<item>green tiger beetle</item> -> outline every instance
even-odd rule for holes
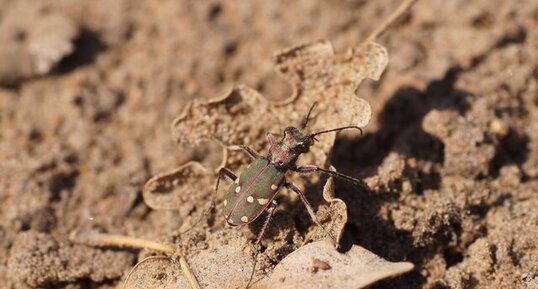
[[[252,164],[238,176],[232,171],[224,167],[220,169],[215,187],[217,193],[221,177],[234,182],[229,188],[223,203],[225,219],[230,226],[241,226],[249,224],[258,218],[266,210],[267,216],[257,237],[255,244],[258,245],[262,239],[276,210],[277,204],[274,199],[280,188],[284,187],[298,194],[314,222],[322,228],[324,228],[317,219],[313,210],[303,192],[295,185],[285,179],[286,172],[293,171],[302,174],[308,174],[319,172],[348,181],[354,184],[363,185],[359,180],[335,171],[324,169],[314,165],[297,166],[296,163],[300,155],[309,152],[310,147],[315,143],[317,135],[349,129],[357,129],[362,133],[362,129],[357,126],[347,126],[319,131],[314,133],[307,133],[306,128],[312,111],[318,103],[314,103],[310,109],[301,128],[288,127],[284,130],[282,139],[278,142],[272,133],[267,133],[267,140],[270,145],[268,156],[263,156],[250,147],[239,145],[226,145],[229,150],[242,150],[253,159]]]

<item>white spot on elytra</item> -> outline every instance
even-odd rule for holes
[[[223,203],[224,207],[228,206],[227,205],[227,199],[225,199]]]
[[[258,199],[257,200],[260,205],[262,205],[267,204],[269,201],[269,199],[260,198]]]
[[[272,190],[275,190],[279,187],[275,184],[272,184],[271,187]]]
[[[243,216],[242,218],[241,216],[241,221],[246,223],[247,221],[248,223],[248,217],[247,216]]]
[[[242,187],[238,186],[235,188],[235,192],[238,193],[240,192],[241,188]]]
[[[247,202],[252,203],[254,202],[254,198],[252,196],[248,196],[247,198]]]

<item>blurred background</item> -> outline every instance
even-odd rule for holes
[[[103,251],[64,245],[70,231],[89,224],[100,230],[158,240],[181,225],[178,213],[151,211],[143,202],[140,189],[148,178],[194,158],[204,158],[204,150],[177,146],[171,137],[170,124],[190,99],[218,97],[234,84],[246,84],[272,99],[283,99],[291,93],[291,87],[274,72],[271,55],[284,48],[321,39],[329,40],[338,52],[358,45],[401,3],[395,0],[269,1],[186,1],[94,0],[20,1],[2,0],[0,6],[0,285],[10,288],[114,288],[135,262],[136,253],[126,251]],[[342,172],[366,179],[373,189],[366,195],[341,194],[351,213],[346,239],[392,261],[411,260],[417,269],[399,278],[379,282],[372,288],[538,288],[538,5],[536,0],[503,1],[499,0],[421,0],[378,41],[388,49],[390,62],[380,82],[364,81],[356,93],[372,105],[374,115],[362,138],[339,137],[332,156],[333,162]]]

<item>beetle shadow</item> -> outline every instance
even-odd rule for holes
[[[378,175],[377,170],[390,153],[398,153],[405,160],[413,159],[417,162],[430,163],[433,167],[442,166],[444,159],[444,145],[440,139],[423,130],[422,123],[425,116],[432,110],[454,110],[463,115],[470,107],[468,100],[471,93],[454,88],[460,69],[454,68],[448,71],[443,78],[431,81],[423,91],[413,87],[402,87],[393,94],[385,104],[379,115],[379,129],[356,138],[338,138],[331,156],[331,161],[341,172],[360,179]],[[423,263],[437,253],[436,248],[444,246],[444,240],[439,240],[438,246],[419,247],[415,243],[411,232],[399,229],[390,221],[381,218],[379,213],[386,204],[399,202],[403,179],[412,180],[415,194],[421,195],[427,190],[440,188],[441,174],[435,168],[426,172],[418,168],[411,168],[406,161],[402,175],[378,191],[358,190],[342,181],[337,181],[337,197],[342,199],[347,204],[349,218],[345,230],[342,247],[343,251],[349,250],[353,244],[357,244],[391,261],[407,260],[415,264],[416,269],[402,277],[402,281],[392,280],[404,288],[416,288],[427,282],[420,272]],[[375,288],[391,287],[381,285]]]
[[[460,222],[451,223],[439,229],[432,238],[433,242],[426,245],[417,244],[412,231],[397,228],[391,220],[384,219],[379,213],[389,204],[401,203],[402,179],[415,180],[413,192],[420,195],[427,190],[440,188],[441,176],[436,167],[441,167],[444,161],[444,145],[440,139],[421,129],[424,118],[431,110],[452,110],[463,114],[470,109],[470,92],[458,89],[455,85],[461,73],[475,68],[489,57],[493,51],[511,44],[525,42],[526,32],[522,30],[513,35],[504,36],[488,50],[473,58],[469,67],[463,68],[457,65],[448,70],[442,78],[431,81],[424,90],[413,87],[403,87],[397,90],[385,104],[379,115],[379,129],[356,138],[338,138],[331,154],[331,163],[342,173],[361,179],[377,175],[377,170],[390,153],[397,153],[405,160],[413,159],[418,162],[433,164],[434,169],[425,172],[405,164],[403,174],[383,188],[376,191],[361,189],[337,180],[336,187],[337,196],[347,204],[348,212],[348,219],[341,244],[341,251],[348,251],[355,243],[390,261],[411,261],[416,269],[402,276],[378,282],[371,288],[420,288],[426,283],[426,278],[420,273],[426,263],[441,251],[448,267],[454,266],[463,260],[463,254],[449,244],[450,240],[446,237],[453,233],[461,236],[462,230]],[[265,238],[275,237],[279,230],[296,230],[303,235],[314,225],[302,203],[298,200],[292,204],[281,202],[275,217],[284,221],[275,221]],[[526,157],[527,151],[519,152],[512,148],[527,146],[529,141],[526,135],[511,134],[500,143],[490,169],[495,173],[505,164],[521,164]],[[322,196],[324,177],[319,181],[302,188],[315,211],[326,202]],[[253,224],[253,233],[259,232],[261,219],[257,226]],[[478,208],[479,211],[486,211],[490,208]],[[289,254],[286,247],[282,253]]]
[[[442,165],[444,161],[444,144],[436,137],[423,130],[422,123],[425,116],[432,110],[457,110],[461,115],[469,109],[468,97],[472,94],[468,92],[454,88],[458,73],[462,70],[455,68],[448,71],[443,78],[430,82],[423,91],[413,87],[404,87],[395,92],[385,104],[379,115],[379,129],[351,139],[338,138],[331,156],[332,163],[342,171],[361,178],[371,177],[377,174],[377,169],[391,152],[395,152],[407,159],[413,159]],[[428,189],[438,189],[440,177],[436,172],[426,176],[419,171],[422,182],[416,189],[419,194]]]
[[[453,110],[463,114],[470,109],[469,99],[472,93],[455,88],[455,83],[462,72],[474,69],[488,58],[493,51],[514,43],[525,42],[526,32],[522,30],[513,35],[507,34],[486,51],[473,58],[469,67],[463,68],[456,66],[448,70],[442,78],[430,82],[423,91],[412,87],[402,87],[388,99],[379,116],[379,129],[354,139],[338,138],[331,157],[332,163],[342,172],[358,178],[362,178],[377,175],[377,169],[392,151],[403,156],[404,161],[413,159],[441,167],[444,161],[444,145],[441,140],[422,129],[423,118],[432,110]],[[343,241],[343,250],[349,250],[353,244],[357,244],[391,261],[407,260],[415,264],[415,270],[402,276],[379,282],[372,288],[418,288],[426,284],[426,279],[420,272],[426,262],[442,251],[447,268],[457,264],[463,260],[463,253],[457,251],[449,245],[446,236],[452,232],[460,236],[462,229],[460,223],[449,224],[437,232],[432,244],[417,245],[411,231],[396,228],[392,221],[384,219],[379,214],[386,204],[398,204],[401,200],[401,179],[418,180],[413,191],[420,195],[427,189],[439,189],[441,176],[435,169],[427,173],[412,168],[406,163],[402,176],[379,191],[362,191],[358,192],[343,182],[337,182],[337,196],[347,203],[349,217]],[[490,165],[490,171],[494,176],[503,165],[512,163],[520,166],[526,158],[528,151],[514,149],[527,146],[529,141],[527,136],[510,131],[508,135],[500,141],[496,149],[496,154]],[[341,189],[345,185],[349,189]]]

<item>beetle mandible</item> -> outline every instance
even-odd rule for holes
[[[322,228],[312,208],[304,194],[298,187],[285,179],[285,172],[292,171],[302,174],[307,174],[318,172],[346,180],[352,183],[360,185],[362,184],[359,180],[335,171],[324,169],[314,165],[297,166],[296,163],[300,155],[309,152],[310,147],[317,141],[316,136],[322,134],[348,129],[357,129],[362,133],[362,129],[357,126],[347,126],[319,131],[314,133],[307,133],[306,128],[312,111],[317,104],[315,102],[309,110],[301,129],[289,126],[284,130],[282,139],[278,142],[272,133],[267,133],[267,140],[270,146],[267,156],[263,156],[250,147],[239,145],[226,145],[229,150],[241,150],[247,153],[253,160],[252,164],[238,176],[232,171],[224,167],[220,169],[215,186],[215,194],[218,190],[220,179],[224,177],[233,182],[229,188],[223,202],[224,215],[228,224],[232,226],[240,226],[248,224],[257,219],[266,210],[267,216],[254,244],[259,244],[265,233],[278,205],[274,199],[280,188],[284,187],[298,194],[314,222]]]

